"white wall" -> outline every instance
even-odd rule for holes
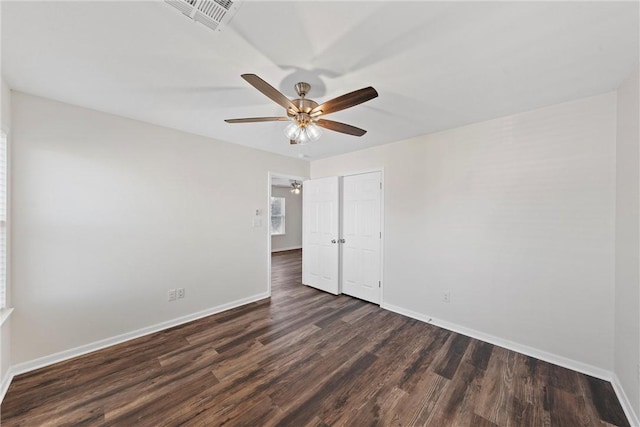
[[[614,371],[635,413],[640,416],[640,384],[638,376],[640,361],[640,230],[639,225],[640,185],[639,114],[639,72],[635,71],[619,88],[617,94],[617,119],[616,186],[616,265],[615,298],[615,362]]]
[[[269,213],[268,170],[277,170],[291,175],[308,176],[308,162],[254,150],[20,93],[13,92],[13,269],[14,293],[12,361],[16,365],[59,352],[242,299],[267,293],[268,228],[263,214],[261,228],[251,228],[256,209]],[[186,287],[186,298],[171,303],[166,300],[168,288]]]
[[[534,350],[536,354],[548,354],[583,370],[603,375],[613,369],[613,318],[616,95],[611,93],[501,118],[357,152],[311,162],[311,178],[345,174],[354,171],[384,167],[385,191],[383,306],[479,332],[484,337],[492,337]],[[442,302],[443,291],[451,291],[451,303]]]
[[[289,188],[272,186],[272,197],[285,197],[285,235],[275,235],[271,237],[271,248],[272,252],[293,249],[302,247],[302,193],[297,195],[291,193]]]
[[[1,100],[0,107],[0,125],[2,129],[6,131],[10,128],[11,118],[11,110],[10,106],[11,100],[11,93],[10,89],[4,80],[5,79],[0,79],[0,96]]]

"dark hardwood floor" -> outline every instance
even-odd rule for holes
[[[404,425],[435,426],[629,426],[610,383],[380,309],[379,307],[345,296],[334,296],[300,285],[301,261],[299,250],[273,255],[273,298],[255,303],[15,377],[2,406],[2,426],[41,426],[82,425],[117,426],[251,426]]]

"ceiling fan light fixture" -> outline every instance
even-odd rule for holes
[[[310,123],[305,129],[308,136],[311,140],[315,141],[319,139],[322,134],[322,131],[320,127],[314,123]]]
[[[311,140],[310,136],[307,131],[307,128],[301,128],[299,133],[296,139],[299,145],[300,144],[304,144],[310,141]]]
[[[302,130],[296,121],[293,121],[289,124],[288,124],[284,130],[285,135],[291,140],[297,140]]]
[[[297,182],[298,181],[294,181],[291,185],[291,193],[298,195],[301,191],[302,184]]]

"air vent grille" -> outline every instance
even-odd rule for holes
[[[229,10],[232,6],[234,2],[230,0],[214,0],[215,2],[227,10]]]
[[[193,5],[195,4],[196,0],[166,0],[166,2],[182,12],[183,13],[189,16],[193,10]]]
[[[239,2],[230,0],[165,0],[166,3],[172,6],[196,22],[199,22],[213,30],[221,31],[222,27],[228,23],[239,7]]]

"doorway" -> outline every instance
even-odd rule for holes
[[[274,270],[273,265],[275,257],[278,257],[278,261],[282,261],[285,257],[292,258],[300,258],[302,249],[302,202],[303,192],[300,186],[300,191],[294,191],[298,184],[303,185],[304,177],[268,172],[268,215],[267,219],[268,229],[268,266],[267,270],[268,276],[268,293],[271,297],[274,278]],[[277,275],[282,276],[288,276],[289,281],[294,280],[301,284],[301,274],[298,267],[290,262],[280,262],[277,267]]]

